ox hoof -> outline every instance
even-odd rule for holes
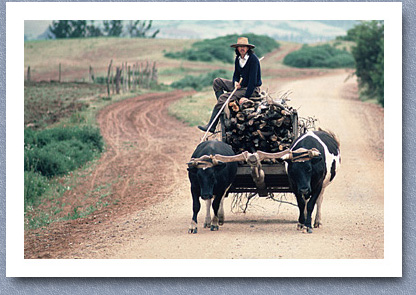
[[[315,222],[314,224],[314,228],[321,228],[322,227],[322,223],[320,222]]]
[[[219,219],[219,225],[223,226],[222,225],[224,224],[225,218],[222,216],[220,216]]]
[[[311,227],[306,227],[303,229],[303,233],[309,233],[309,234],[313,233],[313,231]]]
[[[303,230],[304,229],[304,225],[300,223],[298,223],[297,226],[297,230]]]
[[[197,232],[197,228],[196,227],[194,228],[189,228],[188,230],[188,234],[196,234]]]
[[[210,228],[211,227],[211,223],[204,223],[204,228]]]
[[[210,231],[218,231],[219,230],[219,226],[211,225],[210,229],[212,230]]]

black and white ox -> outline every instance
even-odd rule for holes
[[[293,144],[290,150],[295,150],[301,148],[310,149],[315,148],[320,152],[320,156],[307,160],[294,160],[285,155],[282,159],[286,161],[286,169],[291,187],[296,197],[300,213],[297,226],[298,230],[304,230],[305,232],[312,233],[311,219],[315,204],[317,205],[317,210],[315,218],[314,227],[317,228],[321,226],[321,206],[323,198],[323,194],[326,187],[331,183],[335,176],[341,160],[340,155],[339,143],[334,134],[321,130],[317,131],[310,131],[299,137]]]
[[[220,225],[224,224],[224,217],[223,202],[224,196],[234,180],[237,172],[237,162],[232,162],[228,163],[218,162],[208,156],[217,154],[227,156],[234,156],[235,154],[229,145],[220,141],[204,141],[198,145],[192,156],[191,160],[188,164],[188,174],[191,185],[191,190],[193,202],[193,217],[189,228],[188,233],[197,233],[197,216],[201,206],[199,197],[206,201],[207,212],[204,224],[204,228],[209,227],[213,231],[218,230]],[[211,203],[215,215],[211,221],[210,211]],[[194,160],[205,156],[205,161]]]

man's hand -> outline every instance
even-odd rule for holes
[[[240,89],[241,87],[240,83],[236,81],[235,82],[235,86],[233,86],[237,89]]]

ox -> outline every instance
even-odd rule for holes
[[[317,204],[317,210],[315,218],[314,227],[317,228],[321,226],[321,207],[324,191],[328,184],[334,179],[341,160],[340,156],[339,143],[334,134],[319,129],[319,131],[311,131],[306,133],[297,139],[293,144],[290,150],[301,148],[310,149],[315,148],[320,152],[320,156],[307,160],[291,160],[287,155],[282,158],[286,163],[286,169],[291,187],[296,197],[300,213],[298,221],[297,229],[305,232],[312,233],[311,219],[315,204]]]
[[[207,213],[205,218],[204,227],[209,227],[213,231],[218,230],[220,225],[224,223],[223,198],[234,180],[237,172],[237,162],[225,163],[219,162],[209,156],[217,154],[227,156],[231,156],[235,155],[232,149],[229,145],[219,141],[204,141],[198,145],[192,156],[191,162],[188,163],[188,174],[191,185],[191,190],[193,202],[193,217],[189,228],[188,233],[197,233],[197,216],[201,206],[199,196],[206,202]],[[211,202],[214,213],[213,219],[211,220],[210,212]],[[202,156],[205,160],[201,161]]]

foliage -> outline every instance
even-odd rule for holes
[[[103,28],[98,25],[96,25],[94,20],[86,21],[88,20],[54,20],[50,26],[49,24],[49,31],[50,33],[49,38],[54,38],[58,39],[67,38],[99,37],[102,36],[119,37],[123,35],[124,29],[123,20],[106,20],[102,22]],[[136,20],[134,21],[130,21],[126,27],[127,33],[130,37],[146,38],[148,33],[152,26],[152,20],[146,21]],[[161,30],[157,30],[149,37],[154,39]]]
[[[47,190],[49,186],[49,179],[37,172],[31,171],[24,171],[24,198],[25,210],[29,206],[37,205],[39,199]]]
[[[305,44],[301,49],[293,52],[285,56],[283,63],[290,66],[301,68],[317,67],[328,68],[342,68],[346,67],[349,68],[354,66],[354,59],[352,55],[348,52],[344,50],[341,50],[327,44],[318,46],[310,46]]]
[[[181,89],[189,87],[199,91],[203,88],[207,86],[211,86],[212,84],[214,79],[218,77],[230,76],[231,74],[226,71],[227,70],[219,69],[221,70],[216,70],[208,73],[197,76],[187,75],[182,79],[171,84],[171,87],[178,89]]]
[[[56,21],[54,20],[50,26],[49,24],[49,31],[54,35],[49,37],[54,37],[58,39],[63,38],[74,38],[85,37],[87,33],[87,24],[85,20],[60,20]]]
[[[143,21],[139,20],[134,20],[136,21],[129,21],[127,28],[128,34],[132,37],[145,38],[147,33],[151,29],[152,25],[152,20],[149,20],[148,23],[144,20]],[[160,31],[161,30],[157,30],[149,37],[151,38],[155,38],[156,36]]]
[[[121,20],[112,20],[108,21],[103,21],[104,28],[103,29],[107,36],[118,37],[120,36],[123,30],[123,25]]]
[[[94,158],[98,154],[103,150],[103,141],[98,128],[86,127],[63,128],[62,127],[47,129],[40,131],[35,131],[31,129],[26,129],[24,134],[25,146],[24,157],[25,171],[30,171],[38,173],[50,178],[59,175],[63,175],[78,168]]]
[[[165,57],[183,59],[194,61],[200,61],[209,62],[217,60],[227,63],[233,63],[235,58],[234,48],[231,48],[230,45],[235,43],[240,35],[234,34],[212,39],[207,39],[194,43],[190,49],[177,52],[169,52],[165,53]],[[248,38],[250,43],[256,46],[255,50],[256,55],[260,57],[273,50],[279,48],[279,44],[273,39],[267,36],[251,34],[244,35]]]
[[[358,78],[359,85],[362,92],[365,95],[376,98],[379,103],[384,106],[384,25],[383,21],[372,21],[368,22],[363,22],[351,29],[352,33],[351,33],[357,45],[352,48],[352,53],[355,59],[356,69],[355,73]]]

